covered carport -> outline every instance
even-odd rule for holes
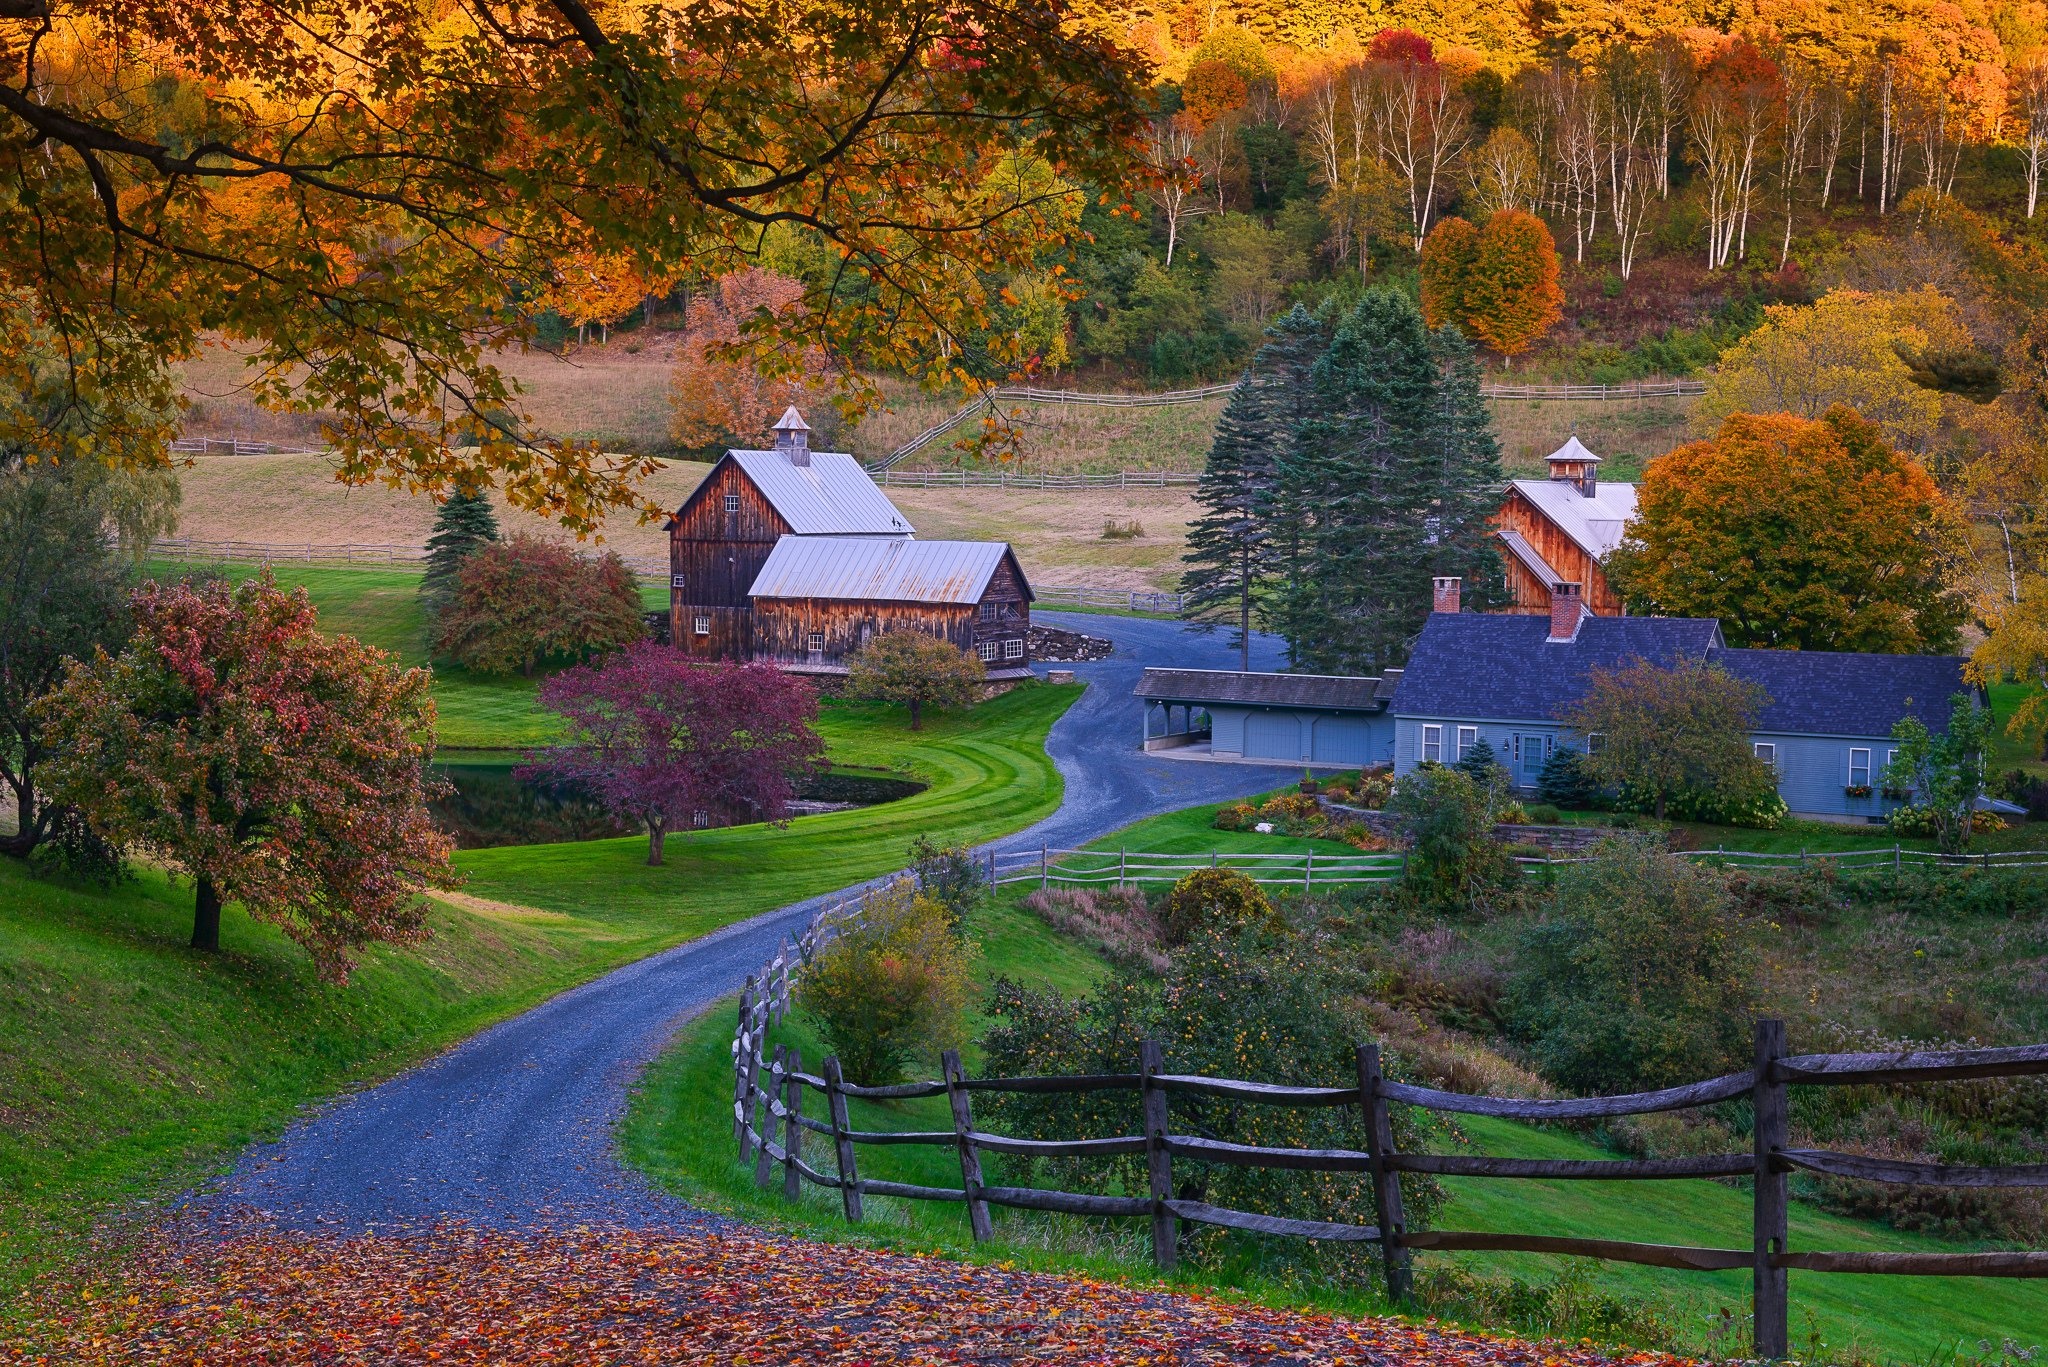
[[[1143,749],[1226,759],[1351,768],[1392,762],[1394,729],[1387,711],[1400,671],[1388,671],[1384,677],[1302,675],[1271,672],[1147,668],[1135,692],[1144,704]]]

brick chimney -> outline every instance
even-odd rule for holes
[[[808,445],[808,425],[795,407],[791,404],[773,429],[775,436],[775,449],[784,454],[794,467],[808,467],[811,463]]]
[[[1462,578],[1455,576],[1441,576],[1433,578],[1434,591],[1433,612],[1455,614],[1461,612],[1461,600]]]
[[[1553,643],[1574,641],[1584,614],[1581,584],[1574,582],[1558,582],[1551,585],[1549,641]]]

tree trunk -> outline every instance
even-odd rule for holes
[[[662,866],[664,862],[663,855],[665,835],[665,824],[659,820],[649,819],[647,823],[650,844],[647,862],[648,866]]]
[[[220,939],[221,902],[218,890],[210,878],[202,877],[196,880],[195,901],[195,917],[191,948],[204,951],[218,952]]]
[[[1660,822],[1665,819],[1666,813],[1667,795],[1661,788],[1657,794],[1654,810],[1655,818]]]
[[[922,703],[920,699],[913,698],[908,703],[911,731],[921,731],[921,715]]]

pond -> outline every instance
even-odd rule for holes
[[[454,838],[458,849],[580,841],[643,833],[641,825],[616,821],[588,792],[573,784],[539,782],[513,777],[518,757],[456,752],[432,766],[435,774],[451,783],[453,791],[429,805],[437,825]],[[804,815],[889,802],[922,792],[926,784],[887,771],[834,768],[818,775],[802,786],[793,814]]]

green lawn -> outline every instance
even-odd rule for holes
[[[421,573],[414,567],[341,567],[286,563],[271,567],[280,584],[304,586],[318,611],[321,630],[354,636],[411,664],[428,664],[425,614],[417,596]],[[537,680],[516,676],[483,675],[443,664],[436,666],[432,692],[438,709],[437,739],[443,747],[469,749],[522,748],[550,740],[555,721],[536,706]],[[668,606],[668,589],[651,581],[642,586],[642,604],[651,610]],[[172,575],[195,567],[173,562],[152,565],[154,572]],[[233,565],[221,567],[236,578],[254,574],[255,566]]]
[[[151,871],[112,893],[38,880],[13,861],[0,860],[0,1083],[0,1292],[31,1272],[103,1210],[177,1187],[222,1166],[248,1140],[277,1133],[301,1104],[394,1070],[473,1030],[617,965],[776,906],[901,867],[912,835],[978,842],[1021,827],[1056,808],[1061,784],[1042,747],[1046,731],[1081,690],[1031,685],[911,734],[899,715],[871,707],[827,707],[821,727],[835,762],[913,774],[931,787],[882,807],[799,818],[784,829],[737,827],[670,838],[665,868],[647,867],[644,838],[462,852],[456,861],[468,884],[433,913],[434,939],[417,949],[372,951],[347,989],[319,985],[294,946],[230,908],[218,958],[189,953],[190,891]]]

